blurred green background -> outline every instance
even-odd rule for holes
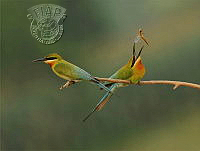
[[[200,147],[200,91],[192,88],[181,87],[174,91],[171,86],[156,85],[136,86],[131,86],[119,89],[104,109],[93,116],[85,123],[82,122],[83,117],[93,108],[106,91],[101,91],[94,85],[84,82],[60,91],[59,88],[65,81],[55,76],[47,65],[40,63],[31,63],[32,60],[53,52],[57,52],[67,60],[81,67],[95,76],[108,77],[128,61],[131,54],[132,41],[141,26],[144,30],[145,36],[150,40],[150,47],[144,49],[142,56],[147,72],[143,80],[177,80],[200,83],[200,0],[98,0],[37,0],[33,1],[17,0],[3,0],[1,4],[2,45],[1,56],[1,99],[1,141],[3,149],[17,151],[82,150],[106,150],[169,151],[197,151]],[[44,45],[33,38],[30,32],[30,22],[27,17],[27,9],[35,5],[48,3],[57,4],[67,9],[67,17],[64,23],[64,33],[61,39],[53,45]]]

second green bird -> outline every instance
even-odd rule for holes
[[[143,77],[145,73],[145,68],[142,62],[140,55],[144,47],[143,45],[137,56],[135,56],[135,43],[134,41],[133,50],[133,55],[129,60],[127,64],[126,64],[113,74],[110,78],[111,79],[115,79],[128,80],[132,83],[137,84]],[[127,84],[117,83],[113,83],[107,82],[106,81],[105,86],[109,88],[112,93],[107,93],[103,96],[99,102],[95,107],[83,120],[84,121],[85,121],[96,111],[97,111],[101,110],[104,106],[110,99],[116,89],[116,88],[121,87],[127,86]]]

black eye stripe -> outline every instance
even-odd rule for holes
[[[58,58],[55,57],[50,57],[46,58],[46,60],[53,60]]]

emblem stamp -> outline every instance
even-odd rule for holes
[[[28,9],[28,12],[31,13],[27,15],[28,19],[31,21],[30,30],[33,37],[40,42],[44,44],[52,44],[59,40],[61,37],[63,33],[63,23],[66,17],[67,17],[65,13],[66,11],[66,9],[60,6],[52,4],[41,4],[32,7]]]

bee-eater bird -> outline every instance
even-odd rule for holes
[[[117,79],[128,80],[132,83],[137,84],[143,77],[145,73],[145,68],[142,62],[140,55],[144,47],[144,46],[142,47],[137,56],[136,58],[135,55],[135,43],[134,41],[133,50],[133,55],[130,59],[127,64],[122,67],[111,76],[110,79]],[[112,83],[108,82],[104,84],[109,88],[112,93],[106,93],[101,99],[94,109],[82,120],[85,121],[96,111],[98,111],[102,109],[104,105],[108,102],[116,89],[116,88],[121,87],[127,86],[127,84],[119,83]]]
[[[32,61],[35,62],[43,62],[50,65],[51,68],[54,73],[58,76],[63,79],[68,80],[68,84],[70,85],[83,80],[88,81],[90,81],[94,83],[100,87],[100,88],[105,89],[109,94],[111,91],[111,90],[98,81],[98,80],[91,75],[89,73],[75,65],[65,60],[59,55],[57,53],[53,53],[41,58]]]

